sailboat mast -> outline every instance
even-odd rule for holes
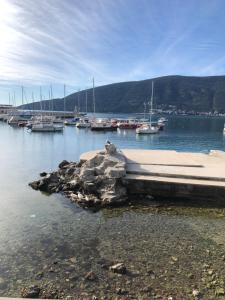
[[[42,111],[42,89],[40,85],[40,102],[41,116],[41,122],[43,120]]]
[[[49,113],[50,115],[51,109],[51,97],[50,88],[48,92],[48,96],[49,104],[48,102],[49,106],[48,104],[49,108],[48,106]]]
[[[9,91],[9,106],[11,102],[11,96]]]
[[[16,102],[15,91],[13,93],[13,105],[16,106]]]
[[[93,107],[94,117],[95,115],[95,88],[94,77],[93,79]]]
[[[66,103],[65,100],[66,102],[65,96],[66,98],[66,86],[64,83],[64,121],[65,119],[65,115]]]
[[[152,113],[153,103],[154,89],[154,83],[152,80],[152,90],[151,95],[150,110],[150,123],[151,125],[152,117]]]
[[[22,95],[22,106],[24,103],[24,87],[22,85],[21,89]]]
[[[87,113],[87,88],[85,92],[85,93],[86,107],[86,115]]]
[[[144,101],[144,121],[146,117],[146,103]]]
[[[53,93],[52,86],[51,84],[50,89],[51,100],[52,106],[52,117],[53,115],[54,106],[53,99]]]
[[[80,88],[78,91],[77,99],[78,101],[77,100],[78,108],[78,113],[80,113]]]
[[[34,93],[32,91],[32,106],[34,112]]]

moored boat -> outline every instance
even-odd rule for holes
[[[139,127],[139,123],[135,120],[120,120],[117,124],[118,128],[121,129],[137,129],[135,128]]]
[[[19,126],[17,127],[26,127],[28,123],[28,121],[19,121],[17,125]]]
[[[8,124],[12,126],[18,126],[19,123],[24,122],[29,122],[27,121],[31,118],[30,117],[21,115],[14,115],[8,118]]]
[[[164,123],[168,122],[168,119],[167,119],[163,117],[162,117],[157,121],[160,123]]]
[[[91,123],[91,130],[94,131],[115,131],[117,130],[117,126],[112,124],[112,123],[107,120],[99,119],[100,120],[96,120]]]
[[[39,123],[34,123],[31,128],[31,131],[34,132],[54,132],[63,131],[63,127],[64,126],[55,124],[52,122],[37,122]]]
[[[159,127],[157,126],[155,126],[151,123],[146,123],[144,124],[140,127],[136,129],[136,133],[139,134],[155,134],[159,132]]]
[[[149,118],[149,122],[145,123],[143,123],[140,127],[136,129],[136,133],[139,134],[155,134],[159,132],[159,126],[152,123],[152,111],[153,101],[154,85],[153,80],[152,83],[152,91],[150,105]]]
[[[75,125],[79,122],[80,118],[74,118],[72,119],[68,119],[64,121],[64,125],[69,126],[77,126]]]
[[[85,119],[80,119],[76,125],[77,128],[90,128],[91,127],[91,123],[90,123],[88,118],[83,118]]]

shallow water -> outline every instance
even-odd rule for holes
[[[172,149],[180,151],[196,151],[206,152],[212,149],[225,149],[222,131],[224,119],[192,118],[177,117],[170,119],[165,131],[156,136],[136,136],[133,130],[105,133],[94,133],[87,130],[79,130],[72,127],[66,128],[63,134],[30,133],[26,129],[10,127],[0,122],[1,147],[0,152],[0,279],[0,296],[19,296],[23,287],[32,284],[37,284],[47,291],[42,295],[51,298],[90,299],[95,295],[101,299],[167,299],[171,296],[175,299],[193,299],[192,292],[194,288],[200,289],[202,299],[224,299],[223,290],[225,283],[224,257],[225,253],[225,209],[214,206],[206,207],[202,204],[174,202],[131,204],[120,208],[106,209],[95,213],[79,208],[60,195],[47,196],[31,189],[27,184],[38,177],[39,172],[54,170],[62,159],[77,160],[82,152],[101,148],[107,138],[121,148]],[[105,267],[115,262],[124,262],[128,270],[127,275],[118,275],[111,272]],[[96,275],[96,280],[88,281],[84,279],[85,274],[92,270]]]

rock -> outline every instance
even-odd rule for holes
[[[194,277],[195,276],[191,273],[188,273],[187,276],[189,279],[193,279]]]
[[[147,293],[153,292],[151,291],[153,290],[151,286],[146,286],[148,287],[144,287],[142,290],[142,292]]]
[[[72,263],[76,263],[77,261],[76,257],[72,257],[69,259]]]
[[[221,296],[225,295],[225,291],[224,288],[217,288],[215,292],[217,294],[215,295]]]
[[[34,190],[38,190],[39,188],[39,181],[36,181],[29,183],[29,186],[33,188]]]
[[[34,285],[31,286],[23,289],[21,295],[24,298],[38,298],[41,290],[40,289],[38,286]]]
[[[110,178],[120,178],[125,176],[126,175],[126,171],[125,168],[121,168],[120,166],[120,168],[114,167],[108,167],[105,171],[105,175]]]
[[[96,184],[90,181],[85,181],[83,184],[83,186],[86,192],[90,193],[94,193],[92,192],[96,191]]]
[[[40,177],[44,177],[48,175],[47,174],[46,172],[41,172],[40,175]]]
[[[86,181],[93,182],[95,179],[94,174],[95,176],[95,170],[92,168],[81,168],[80,175],[79,177],[81,181],[85,182]]]
[[[69,164],[67,168],[65,173],[65,177],[71,177],[74,173],[76,169],[76,166],[75,165],[71,165]]]
[[[70,181],[69,180],[68,184],[67,184],[69,189],[71,190],[75,190],[79,187],[78,180],[76,179],[74,179]]]
[[[85,280],[92,281],[96,280],[97,278],[97,277],[93,271],[88,272],[85,276]]]
[[[102,163],[105,158],[105,155],[103,154],[98,153],[96,156],[87,161],[82,165],[81,169],[84,168],[90,168],[92,169],[98,166]]]
[[[0,288],[5,288],[6,286],[6,280],[5,282],[4,278],[0,277]]]
[[[126,174],[126,160],[122,153],[119,153],[116,149],[115,145],[107,143],[105,152],[98,153],[96,156],[82,164],[78,164],[73,162],[63,161],[59,164],[59,170],[48,174],[44,172],[40,174],[42,178],[29,184],[34,189],[49,193],[62,192],[68,197],[70,198],[71,202],[75,202],[84,207],[103,206],[125,203],[127,200],[127,191],[125,183],[123,179]]]
[[[192,291],[192,295],[195,297],[198,297],[200,294],[199,290],[195,289]]]
[[[118,295],[124,295],[128,294],[128,291],[124,289],[118,288],[117,287],[116,292]]]
[[[39,280],[42,279],[44,275],[45,274],[41,271],[37,273],[35,277],[37,277],[35,278]]]
[[[148,271],[147,269],[147,274],[152,278],[150,279],[155,279],[156,277],[156,276],[153,270],[149,269]]]
[[[112,272],[120,274],[126,274],[127,271],[125,265],[122,263],[118,263],[116,264],[109,267],[111,268],[109,268]]]
[[[172,261],[177,262],[178,260],[178,258],[174,256],[171,257]]]
[[[66,160],[64,160],[57,166],[61,169],[68,165],[70,163]]]

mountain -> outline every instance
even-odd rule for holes
[[[149,101],[151,94],[151,81],[154,80],[154,107],[167,109],[171,107],[188,111],[192,110],[201,112],[204,111],[212,111],[225,112],[225,76],[194,77],[173,75],[138,81],[116,83],[97,87],[95,88],[96,108],[96,112],[130,113],[137,112],[143,112],[144,108],[144,103]],[[66,97],[66,111],[72,111],[80,102],[80,111],[86,111],[85,98],[86,90],[71,94]],[[63,99],[54,99],[53,104],[53,110],[64,110],[64,103]],[[87,92],[88,112],[93,112],[92,89],[88,89]],[[22,107],[25,109],[40,109],[40,102],[36,102],[33,104],[27,104]],[[52,101],[50,104],[48,99],[42,102],[43,109],[47,109],[52,106]]]

